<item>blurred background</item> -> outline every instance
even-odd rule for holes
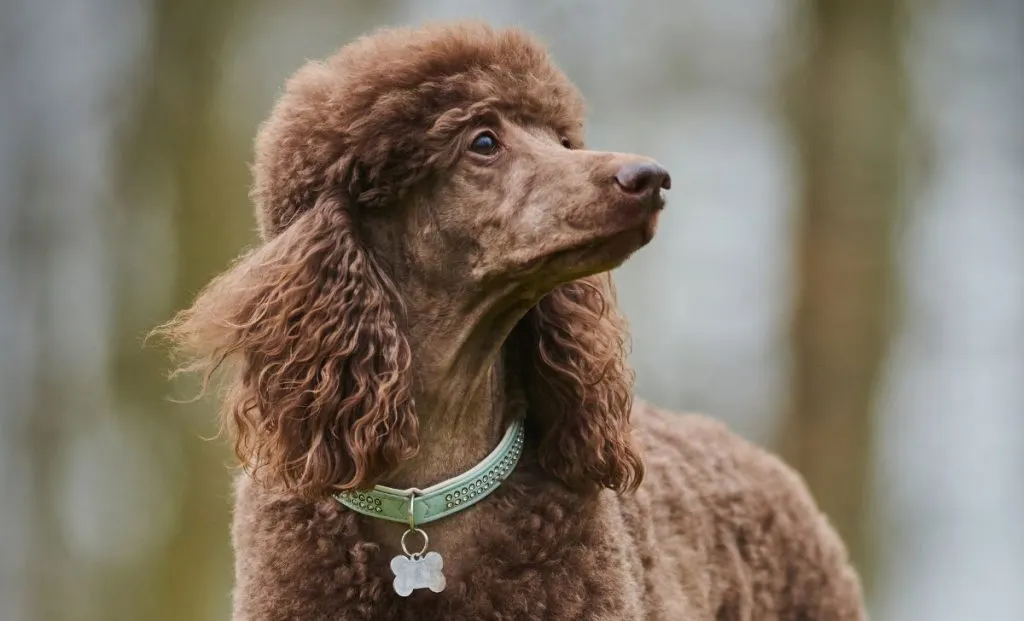
[[[1020,0],[804,0],[631,2],[239,0],[6,0],[0,7],[0,618],[4,621],[214,621],[228,618],[232,572],[228,533],[231,459],[223,442],[203,440],[215,433],[212,401],[178,406],[168,399],[190,388],[166,383],[166,354],[141,342],[147,330],[188,304],[202,285],[256,238],[247,192],[251,139],[287,76],[306,59],[328,55],[355,36],[379,26],[470,16],[525,27],[541,36],[590,102],[589,145],[655,156],[673,172],[674,186],[658,238],[616,274],[623,305],[632,322],[639,394],[674,409],[706,411],[784,455],[803,474],[844,537],[864,578],[875,620],[1024,619],[1024,108],[1024,3]]]

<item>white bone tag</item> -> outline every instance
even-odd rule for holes
[[[409,596],[415,589],[426,588],[438,594],[445,589],[446,581],[442,571],[444,561],[439,553],[432,551],[422,555],[416,554],[410,556],[398,555],[391,560],[390,566],[395,576],[393,584],[396,593],[403,597]]]

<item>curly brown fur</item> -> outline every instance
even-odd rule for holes
[[[234,538],[239,555],[235,620],[421,619],[680,620],[826,620],[863,618],[857,577],[847,563],[843,547],[798,480],[781,462],[730,434],[723,426],[699,417],[679,416],[641,405],[636,410],[640,435],[648,452],[648,477],[633,496],[581,494],[555,485],[528,455],[513,476],[476,509],[471,547],[472,565],[457,573],[447,572],[448,586],[442,595],[420,592],[405,600],[392,593],[388,563],[392,553],[367,534],[365,522],[330,499],[311,504],[291,495],[259,488],[247,479],[239,479]]]
[[[317,493],[331,485],[340,489],[358,486],[377,473],[386,472],[413,454],[418,422],[413,413],[410,379],[411,352],[399,323],[400,306],[393,286],[354,235],[349,214],[329,195],[322,196],[314,210],[299,217],[286,232],[244,257],[206,288],[192,308],[179,316],[173,328],[180,343],[201,356],[198,364],[208,377],[233,356],[236,376],[224,403],[224,423],[234,436],[237,455],[256,473],[266,471],[293,489]]]
[[[633,447],[628,427],[632,398],[632,373],[626,363],[625,321],[614,308],[610,282],[603,283],[592,277],[563,285],[544,297],[518,325],[512,341],[525,348],[523,370],[526,386],[537,388],[530,392],[529,412],[534,419],[546,422],[537,441],[539,464],[552,476],[577,487],[592,485],[624,491],[634,490],[642,480],[644,469],[639,453]]]
[[[673,416],[632,401],[632,375],[626,363],[626,334],[607,273],[651,240],[668,176],[647,157],[583,149],[583,105],[577,91],[534,40],[517,30],[496,30],[472,23],[380,32],[352,43],[328,61],[310,63],[296,74],[257,137],[253,196],[264,242],[204,289],[193,306],[163,328],[208,380],[219,367],[229,371],[222,419],[248,472],[239,478],[233,536],[237,562],[235,621],[370,619],[860,619],[859,584],[836,537],[797,477],[779,462],[706,420]],[[404,527],[356,515],[332,500],[330,492],[382,483],[398,487],[430,485],[467,469],[488,454],[513,416],[526,416],[528,433],[522,461],[508,481],[482,503],[429,526],[432,548],[444,555],[448,590],[400,598],[391,590],[388,564]]]

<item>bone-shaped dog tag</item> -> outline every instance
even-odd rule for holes
[[[417,528],[411,522],[409,529],[403,533],[401,540],[401,546],[405,555],[398,555],[392,559],[390,565],[395,577],[393,585],[396,592],[399,596],[408,597],[414,589],[427,588],[436,593],[442,592],[447,584],[442,571],[443,567],[443,560],[440,554],[436,552],[426,552],[429,543],[429,539],[425,532]],[[411,554],[406,545],[406,538],[411,533],[419,534],[424,541],[420,551]]]
[[[446,580],[443,574],[443,559],[439,553],[431,551],[424,555],[416,554],[410,556],[398,555],[391,560],[390,566],[395,576],[393,584],[396,593],[403,597],[409,596],[415,589],[426,588],[436,593],[442,592],[446,585]]]

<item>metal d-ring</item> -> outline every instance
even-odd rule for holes
[[[408,512],[408,522],[409,528],[403,534],[401,540],[401,546],[404,553],[409,557],[413,559],[419,559],[425,552],[429,544],[429,538],[424,530],[417,528],[415,518],[415,499],[420,490],[414,488],[410,490]],[[421,550],[416,553],[410,553],[406,544],[406,537],[413,532],[420,534],[423,538],[423,544]]]
[[[419,489],[413,488],[409,490],[408,520],[410,530],[416,530],[415,515],[415,502],[416,496],[420,491]]]
[[[429,544],[429,537],[422,529],[416,528],[410,528],[404,532],[401,538],[401,546],[404,553],[409,557],[413,559],[418,559],[425,553]],[[420,551],[416,553],[410,553],[407,547],[406,540],[407,535],[414,532],[420,534],[424,540]]]

